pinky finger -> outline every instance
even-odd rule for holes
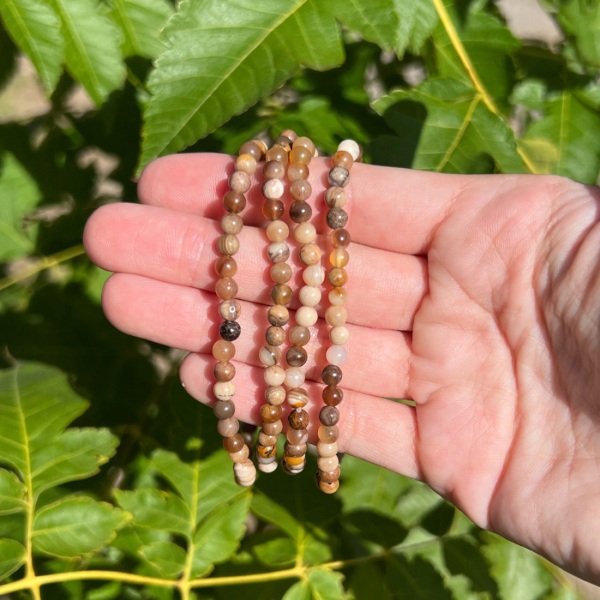
[[[338,406],[341,415],[339,424],[340,434],[338,442],[339,450],[391,470],[413,478],[420,478],[416,451],[416,437],[417,429],[415,408],[381,398],[344,389],[344,401]],[[265,384],[263,378],[264,369],[233,361],[236,368],[235,384],[237,392],[235,396],[236,415],[241,421],[257,425],[261,423],[260,408],[264,403]],[[215,362],[211,355],[190,353],[183,361],[180,371],[180,378],[187,392],[198,401],[212,406],[215,400],[211,390],[214,383],[212,372]],[[309,442],[317,443],[318,412],[322,406],[321,393],[323,386],[307,380],[304,385],[309,395],[309,401],[305,409],[310,417]],[[292,409],[284,402],[284,413],[282,417],[285,432],[287,426],[287,416]]]

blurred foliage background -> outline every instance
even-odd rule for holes
[[[105,321],[100,304],[101,287],[109,275],[90,263],[81,246],[83,226],[93,210],[108,202],[136,202],[136,172],[155,156],[179,150],[235,153],[242,142],[256,135],[270,137],[286,126],[311,137],[323,153],[332,153],[342,138],[359,140],[372,163],[456,173],[532,172],[562,175],[595,184],[600,167],[600,4],[595,0],[544,0],[545,14],[535,2],[468,0],[257,0],[234,3],[227,0],[186,0],[178,7],[165,0],[0,0],[0,464],[0,597],[83,600],[255,598],[261,600],[355,599],[566,600],[585,597],[578,584],[532,553],[478,528],[424,485],[350,457],[344,457],[343,484],[335,498],[317,492],[309,472],[291,480],[281,472],[259,479],[251,492],[235,487],[210,409],[192,400],[180,387],[177,372],[182,352],[120,334]]]

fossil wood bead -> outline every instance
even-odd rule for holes
[[[337,345],[333,345],[327,350],[326,355],[327,360],[330,364],[338,366],[342,366],[346,362],[347,358],[347,352],[343,346]]]
[[[235,395],[236,390],[235,385],[232,380],[228,382],[218,382],[213,385],[213,393],[215,397],[219,400],[231,400]]]
[[[314,307],[320,302],[321,298],[321,291],[319,288],[310,286],[303,286],[300,290],[298,296],[301,304],[305,306]]]
[[[286,386],[293,389],[300,388],[304,384],[305,380],[305,376],[302,370],[295,367],[291,367],[286,369],[285,382]]]
[[[220,382],[225,382],[230,381],[234,378],[235,374],[235,368],[233,364],[229,362],[218,362],[214,368],[214,375],[216,380]]]
[[[281,136],[285,136],[286,137],[292,141],[292,144],[298,137],[298,135],[293,130],[289,129],[286,129],[281,132]]]
[[[317,460],[317,465],[320,471],[324,471],[327,472],[335,470],[339,465],[339,458],[335,455],[330,457],[319,457]]]
[[[266,233],[268,239],[272,242],[284,242],[288,238],[289,234],[289,230],[288,225],[284,222],[280,220],[277,220],[272,222],[267,226]]]
[[[323,471],[319,472],[321,479],[327,482],[331,483],[335,482],[339,479],[340,475],[340,470],[339,465],[332,471]]]
[[[263,168],[263,172],[264,178],[268,180],[272,179],[276,179],[280,180],[284,178],[285,174],[285,169],[284,165],[280,162],[275,160],[270,161],[266,162]]]
[[[246,479],[242,479],[236,476],[235,477],[235,482],[238,486],[243,487],[250,487],[255,483],[256,477],[257,476],[250,477]],[[241,464],[239,463],[233,463],[236,464]]]
[[[221,420],[231,418],[235,413],[235,405],[232,401],[226,400],[228,401],[217,401],[213,407],[213,411],[216,417]]]
[[[285,331],[282,327],[272,326],[267,329],[265,334],[265,338],[268,344],[275,346],[278,346],[284,343],[286,336]]]
[[[354,163],[354,160],[351,154],[343,150],[340,150],[331,157],[332,166],[337,167],[342,167],[349,171]]]
[[[324,281],[325,277],[325,270],[319,265],[313,265],[304,269],[302,276],[305,283],[309,286],[313,287],[317,287],[321,285]]]
[[[283,326],[288,323],[289,319],[289,313],[288,309],[284,306],[279,305],[275,305],[270,307],[268,311],[268,319],[270,324],[276,326]]]
[[[285,372],[284,368],[278,365],[274,365],[265,369],[264,376],[265,382],[270,386],[279,386],[283,384],[285,380]]]
[[[262,210],[263,214],[267,219],[272,221],[280,219],[284,215],[285,209],[283,204],[281,200],[273,199],[267,199],[263,204]]]
[[[287,395],[288,404],[293,408],[303,408],[308,402],[308,392],[303,388],[298,387],[289,390]]]
[[[296,162],[288,167],[287,175],[290,182],[293,182],[299,179],[307,179],[309,175],[309,166],[301,162]]]
[[[258,455],[264,458],[270,458],[276,454],[277,449],[275,445],[271,446],[264,446],[258,445],[257,447],[257,451]]]
[[[298,430],[289,428],[286,433],[286,437],[288,442],[293,445],[305,444],[308,439],[308,433],[306,429],[300,429]]]
[[[325,201],[326,205],[330,208],[343,208],[347,202],[347,195],[344,189],[337,186],[335,186],[328,189],[325,194]]]
[[[284,454],[284,459],[290,467],[297,467],[305,462],[305,460],[304,455],[303,455],[296,457]]]
[[[329,385],[322,390],[322,396],[324,403],[328,406],[337,406],[342,402],[343,398],[343,391],[338,387],[334,385]]]
[[[313,242],[316,238],[316,230],[314,226],[310,223],[305,222],[297,225],[294,230],[294,236],[297,241],[302,244],[308,244]]]
[[[347,328],[343,326],[338,326],[332,328],[329,333],[329,337],[331,342],[335,345],[344,345],[348,342],[349,338],[349,332]]]
[[[217,248],[219,252],[223,255],[231,256],[237,253],[239,249],[239,241],[236,235],[229,234],[224,234],[219,237],[217,244]]]
[[[306,363],[307,359],[307,353],[305,349],[301,347],[297,346],[292,346],[287,350],[286,355],[286,361],[290,367],[301,367]]]
[[[338,450],[338,446],[336,442],[329,444],[324,443],[320,441],[317,445],[317,451],[320,456],[329,457],[337,455]]]
[[[279,435],[282,430],[282,424],[281,420],[270,423],[264,423],[262,428],[265,433],[269,435]]]
[[[338,146],[338,151],[344,151],[349,153],[354,161],[358,160],[361,153],[361,149],[358,143],[351,139],[347,139],[342,141]]]
[[[329,302],[334,306],[341,306],[345,304],[348,299],[348,295],[347,291],[343,288],[334,288],[328,293]]]
[[[262,192],[265,198],[270,199],[278,199],[282,197],[284,192],[284,187],[282,181],[278,179],[271,179],[264,182],[262,186]]]
[[[276,161],[280,162],[284,167],[288,162],[288,152],[283,148],[279,146],[274,146],[268,150],[265,157],[266,161]]]
[[[308,165],[312,158],[313,153],[306,148],[301,146],[294,146],[289,155],[289,159],[292,164],[299,162],[303,163]]]
[[[285,453],[292,457],[303,457],[307,451],[307,447],[306,443],[294,444],[290,444],[289,442],[285,444]]]
[[[342,380],[343,375],[342,371],[338,366],[332,365],[327,365],[322,371],[321,377],[323,382],[328,385],[334,386],[339,384]]]
[[[274,460],[269,463],[265,464],[260,462],[259,460],[258,465],[258,467],[260,471],[266,473],[270,473],[274,472],[277,468],[278,464],[276,460]]]
[[[344,188],[349,184],[350,180],[350,175],[349,171],[345,168],[340,166],[336,166],[329,171],[328,177],[328,181],[331,186],[335,186]]]
[[[226,320],[233,321],[237,320],[241,314],[241,306],[239,302],[234,299],[229,300],[224,300],[219,306],[219,313],[222,318]]]
[[[296,409],[291,412],[288,417],[288,422],[290,426],[294,429],[305,429],[309,423],[309,417],[307,412],[302,409]]]
[[[236,158],[235,163],[235,169],[238,171],[243,171],[249,175],[253,175],[256,171],[257,167],[257,160],[250,154],[241,154]]]
[[[336,492],[339,488],[339,481],[335,481],[330,483],[325,481],[320,477],[317,481],[319,489],[323,492],[327,494],[332,494]]]
[[[334,248],[346,248],[350,244],[351,240],[350,234],[347,230],[343,229],[337,229],[330,234],[330,240]]]
[[[291,302],[293,297],[293,293],[290,287],[286,284],[277,284],[272,288],[271,293],[271,297],[274,303],[281,305],[286,305]]]
[[[272,446],[276,445],[278,440],[278,436],[268,435],[261,430],[258,435],[258,441],[260,445],[265,446]]]
[[[267,344],[262,347],[259,352],[259,361],[266,366],[272,366],[278,363],[281,357],[282,353],[280,349],[276,346],[272,346]]]
[[[341,248],[337,248],[330,253],[330,264],[334,267],[345,267],[349,262],[350,257],[348,253],[345,249]]]
[[[306,306],[302,306],[296,311],[295,318],[297,324],[304,327],[309,327],[314,326],[318,319],[318,314],[316,310],[312,307]]]
[[[285,400],[287,395],[285,389],[281,386],[269,386],[265,391],[265,398],[268,403],[277,406],[282,404]]]
[[[235,463],[237,463],[248,459],[249,455],[249,450],[248,446],[244,444],[244,446],[239,450],[235,452],[229,452],[229,458]],[[224,438],[227,439],[229,438]]]
[[[262,153],[261,158],[265,155],[268,149],[267,145],[263,140],[259,139],[250,140],[259,147]]]
[[[218,340],[213,346],[212,351],[214,358],[222,362],[227,362],[235,357],[235,346],[230,342],[223,340]]]
[[[321,425],[318,429],[318,438],[321,442],[326,443],[332,443],[337,441],[339,436],[339,431],[337,426],[329,426]]]
[[[255,469],[254,465],[250,459],[234,464],[234,472],[236,476],[242,479],[247,479],[255,474]]]
[[[222,231],[226,234],[236,235],[240,233],[243,228],[243,220],[238,215],[234,214],[227,214],[222,217],[221,224]]]
[[[286,150],[286,152],[290,153],[292,146],[293,141],[285,136],[281,135],[276,138],[274,144],[280,146]]]
[[[239,421],[234,418],[227,418],[219,420],[217,425],[218,431],[223,437],[231,437],[239,432]]]
[[[332,208],[327,212],[326,219],[327,223],[330,228],[334,230],[344,228],[348,222],[348,215],[344,209],[340,208]]]
[[[341,287],[345,285],[348,280],[348,275],[344,268],[334,267],[329,271],[328,276],[328,280],[331,285],[335,287]]]
[[[306,465],[306,461],[304,460],[300,466],[294,467],[290,466],[285,460],[282,460],[282,467],[285,473],[291,476],[301,473]]]
[[[299,179],[291,183],[289,190],[291,195],[294,200],[299,201],[305,201],[311,196],[312,192],[312,188],[308,180]]]
[[[241,327],[239,323],[235,321],[230,321],[226,320],[220,325],[219,332],[222,338],[227,341],[232,342],[239,338],[241,331]]]
[[[316,149],[314,143],[307,137],[302,136],[296,139],[293,144],[293,148],[303,147],[309,150],[311,156],[314,156]]]
[[[301,326],[295,326],[290,330],[289,335],[289,339],[291,343],[295,346],[303,346],[307,344],[310,340],[310,332],[307,327]]]
[[[320,410],[319,417],[320,421],[323,425],[330,426],[336,425],[338,423],[340,416],[339,411],[336,407],[332,406],[325,406]]]
[[[221,256],[215,264],[215,269],[218,274],[223,277],[233,277],[237,272],[237,262],[233,257],[229,256]]]
[[[262,152],[261,148],[258,144],[253,141],[243,143],[239,151],[239,155],[250,154],[256,161],[260,161],[262,156]]]
[[[243,448],[245,444],[243,437],[241,434],[238,433],[233,436],[229,437],[225,437],[223,440],[223,447],[228,453],[237,452]]]
[[[321,256],[322,256],[320,248],[315,244],[306,244],[301,247],[299,255],[301,260],[304,264],[308,266],[318,264],[321,260]]]
[[[266,423],[271,423],[280,420],[282,413],[282,409],[280,405],[263,404],[260,412],[262,420]]]
[[[277,263],[272,266],[270,271],[271,279],[276,283],[287,283],[291,279],[292,275],[292,271],[291,266],[286,263]]]
[[[243,171],[234,171],[229,179],[229,185],[231,189],[236,192],[242,193],[242,194],[249,190],[251,183],[251,179],[249,175]]]
[[[290,255],[290,251],[289,246],[283,242],[273,242],[268,246],[267,251],[267,255],[270,261],[274,263],[279,263],[287,261]]]
[[[277,459],[276,453],[268,457],[265,457],[261,456],[257,451],[257,462],[259,465],[262,464],[269,464],[275,462]]]
[[[242,193],[231,190],[226,193],[223,199],[224,209],[229,213],[236,214],[240,212],[245,208],[246,204],[246,198]]]

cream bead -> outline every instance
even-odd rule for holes
[[[321,291],[319,288],[310,286],[303,286],[299,292],[299,298],[300,302],[303,306],[312,307],[316,306],[320,302],[321,298]]]
[[[316,287],[320,285],[324,282],[325,278],[325,271],[322,266],[318,265],[314,265],[308,267],[304,269],[303,274],[303,279],[305,283],[309,286]]]
[[[266,230],[267,238],[272,242],[283,242],[288,238],[289,234],[289,229],[288,225],[284,222],[280,220],[277,220],[270,222]]]
[[[345,304],[348,299],[348,295],[346,290],[342,287],[337,287],[330,290],[328,296],[330,303],[334,306],[341,306]]]
[[[227,382],[220,382],[216,383],[213,387],[213,392],[216,398],[220,400],[230,400],[235,394],[236,389],[234,383],[231,381]]]
[[[339,465],[339,461],[337,455],[326,457],[319,457],[317,461],[318,469],[325,472],[330,472],[336,469]]]
[[[285,384],[290,388],[299,388],[304,384],[305,380],[305,376],[303,372],[300,368],[295,367],[291,367],[286,370],[285,375]]]
[[[265,198],[270,199],[278,199],[282,197],[284,192],[284,186],[282,181],[278,179],[272,179],[265,181],[262,187],[262,191]]]
[[[244,479],[255,476],[257,472],[253,463],[249,458],[247,460],[236,463],[233,466],[234,473],[237,478]]]
[[[328,307],[325,313],[325,318],[328,324],[334,327],[340,326],[345,324],[347,319],[347,313],[346,309],[342,306],[332,306]]]
[[[331,329],[329,335],[330,340],[333,344],[338,345],[344,345],[348,342],[349,338],[349,332],[347,328],[343,326],[336,326]]]
[[[313,307],[307,306],[302,306],[296,311],[295,318],[297,324],[304,327],[310,327],[314,325],[318,320],[318,316],[317,312]]]
[[[278,365],[274,365],[265,369],[264,375],[264,379],[266,383],[270,386],[279,386],[283,384],[286,378],[286,374],[284,369]]]
[[[337,366],[342,366],[346,362],[347,358],[347,352],[343,346],[337,345],[333,345],[327,350],[326,355],[327,361],[331,364]]]
[[[338,449],[337,442],[332,443],[328,443],[318,442],[317,447],[318,456],[329,457],[337,455]]]
[[[360,153],[360,147],[356,141],[348,139],[341,142],[338,146],[337,151],[345,151],[349,153],[352,157],[354,161],[358,160]]]
[[[271,473],[275,471],[277,469],[278,465],[277,461],[276,460],[270,463],[258,463],[258,469],[262,472],[267,473]]]
[[[297,225],[294,230],[294,236],[297,241],[302,244],[308,244],[313,242],[316,238],[316,231],[315,227],[311,223],[305,222]]]
[[[235,463],[241,462],[249,458],[249,449],[247,445],[244,445],[242,449],[237,452],[233,453],[229,453],[229,456],[231,460]]]

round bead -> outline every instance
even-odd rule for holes
[[[314,144],[308,137],[299,137],[295,140],[293,144],[293,148],[302,147],[308,149],[311,155],[314,156],[316,149]]]
[[[262,154],[261,158],[265,155],[268,149],[268,147],[266,143],[262,140],[258,139],[253,139],[252,142],[257,145],[260,149]]]
[[[342,366],[346,362],[347,358],[347,352],[343,346],[337,345],[333,345],[327,350],[326,355],[327,360],[330,364],[338,366]]]
[[[230,452],[229,457],[234,463],[238,463],[245,460],[249,458],[249,450],[248,446],[244,445],[239,451],[235,452]],[[224,438],[227,439],[229,438]]]
[[[250,487],[255,483],[256,477],[256,476],[246,479],[241,479],[237,477],[234,478],[237,485],[241,487]],[[233,463],[236,464],[240,464],[238,463]]]
[[[302,244],[308,244],[313,242],[316,238],[316,230],[314,226],[310,223],[305,222],[297,225],[294,230],[294,236],[297,241]]]
[[[319,288],[310,286],[303,286],[299,292],[299,299],[302,305],[310,307],[314,307],[320,302],[321,298],[321,291]]]
[[[241,435],[242,435],[246,444],[251,449],[254,445],[254,439],[253,434],[248,431],[242,431]]]
[[[258,441],[260,445],[265,446],[271,446],[276,445],[278,440],[278,436],[274,436],[268,435],[261,430],[258,434]]]
[[[343,288],[334,288],[328,293],[329,302],[334,306],[341,306],[345,304],[348,300],[348,296],[347,291]]]
[[[307,179],[309,175],[309,170],[308,165],[301,162],[296,162],[288,167],[287,175],[290,182],[293,182],[299,179]]]
[[[227,234],[236,235],[240,233],[243,228],[243,221],[238,215],[234,214],[227,214],[222,217],[221,223],[221,227],[224,233]]]
[[[291,412],[288,417],[288,422],[290,426],[294,429],[306,429],[309,423],[309,417],[307,412],[302,409],[296,409]]]
[[[346,309],[342,306],[331,306],[327,308],[325,314],[325,318],[328,324],[334,327],[341,326],[345,324],[347,319],[347,313]]]
[[[274,303],[281,305],[286,305],[290,303],[293,297],[293,293],[290,287],[286,284],[277,284],[272,288],[271,293],[271,297]]]
[[[338,146],[338,151],[344,151],[349,153],[354,161],[358,160],[361,153],[361,150],[359,144],[353,140],[348,139],[342,141]]]
[[[232,190],[243,194],[250,188],[251,184],[251,179],[249,175],[243,171],[235,171],[229,178],[229,185]]]
[[[282,424],[281,420],[270,423],[264,423],[262,429],[267,435],[279,435],[282,430]]]
[[[350,235],[348,231],[344,229],[337,229],[331,233],[330,239],[332,244],[334,248],[343,248],[347,247],[350,243],[351,239]]]
[[[336,345],[344,345],[348,342],[349,338],[349,332],[347,328],[343,326],[339,326],[331,329],[329,333],[329,337],[331,342]]]
[[[252,461],[248,459],[248,460],[237,463],[234,466],[234,472],[236,476],[242,479],[246,479],[256,474],[254,465]]]
[[[232,380],[228,382],[217,382],[213,387],[213,393],[218,400],[230,400],[234,397],[236,389]]]
[[[306,244],[301,247],[299,255],[302,262],[306,265],[313,265],[318,264],[321,260],[321,250],[317,245],[313,243],[314,244]]]
[[[281,136],[285,136],[286,137],[292,141],[292,143],[298,138],[297,133],[290,129],[286,129],[281,132]]]
[[[289,313],[288,309],[284,306],[279,305],[275,305],[270,307],[268,311],[268,319],[270,324],[274,326],[282,326],[288,323],[289,319]]]
[[[332,165],[335,167],[342,167],[349,171],[354,163],[353,157],[347,152],[343,150],[340,150],[333,155],[331,159]]]
[[[290,367],[301,367],[306,363],[307,359],[307,353],[305,349],[301,347],[297,346],[293,346],[287,349],[286,356],[286,361]]]
[[[272,161],[274,160],[279,162],[283,165],[287,165],[288,161],[288,152],[283,148],[279,146],[274,146],[268,150],[265,157],[266,161]]]
[[[279,283],[287,283],[291,279],[292,275],[292,271],[291,266],[284,262],[285,263],[277,263],[272,266],[270,272],[271,278],[274,282]]]
[[[231,437],[227,437],[223,439],[223,447],[228,453],[237,452],[242,449],[245,445],[244,441],[243,436],[238,433]]]
[[[250,154],[256,161],[260,161],[262,155],[262,151],[260,146],[254,141],[243,143],[239,151],[239,155]]]
[[[233,191],[228,191],[225,195],[223,199],[224,208],[227,212],[236,214],[240,212],[245,208],[246,204],[246,200],[245,196],[241,193]]]
[[[239,242],[238,238],[234,235],[230,234],[225,234],[220,236],[217,243],[217,249],[222,255],[231,256],[237,253],[239,249]]]
[[[282,181],[278,179],[271,179],[264,182],[262,186],[262,192],[265,198],[270,199],[278,199],[282,197],[284,192],[284,187]]]
[[[320,471],[324,471],[326,472],[335,470],[339,465],[339,460],[336,455],[329,457],[319,457],[317,460],[317,465]]]
[[[295,444],[285,443],[285,454],[291,457],[304,457],[307,451],[307,445],[304,443],[299,444]]]
[[[225,320],[220,326],[219,331],[222,338],[227,341],[232,342],[239,338],[241,332],[241,328],[240,324],[236,321],[231,321]]]
[[[264,404],[261,408],[261,412],[260,410],[262,420],[266,423],[272,423],[276,421],[280,420],[282,413],[282,409],[280,405]]]
[[[267,368],[264,373],[264,378],[266,383],[270,386],[279,386],[283,384],[285,380],[285,371],[280,365],[274,365]]]
[[[298,387],[289,390],[287,396],[288,403],[291,407],[296,408],[303,408],[308,402],[308,392],[303,388]]]
[[[286,437],[289,443],[293,445],[298,445],[307,443],[308,438],[308,433],[306,429],[300,429],[298,430],[289,428],[286,433]]]
[[[302,306],[296,311],[295,318],[297,324],[304,327],[309,327],[314,326],[318,319],[318,315],[316,310],[312,307],[306,306]]]
[[[341,287],[345,285],[348,280],[348,276],[346,271],[342,268],[334,267],[329,271],[328,276],[328,280],[331,285],[335,287]]]
[[[334,386],[339,384],[342,380],[343,375],[342,371],[338,366],[332,365],[327,365],[322,371],[321,377],[323,382],[328,385]]]
[[[266,231],[267,237],[271,242],[284,242],[288,238],[289,234],[289,229],[286,223],[280,220],[276,220],[268,224]]]
[[[235,357],[235,346],[230,342],[223,340],[219,340],[213,345],[212,352],[214,357],[218,360],[222,362],[227,362]]]
[[[241,154],[236,158],[235,163],[235,169],[238,171],[243,171],[249,175],[253,175],[257,168],[257,160],[250,154]]]
[[[259,358],[260,362],[266,366],[273,366],[277,364],[281,358],[282,353],[280,349],[276,346],[272,346],[267,344],[262,347],[259,352]]]
[[[347,195],[343,188],[336,186],[329,188],[326,192],[325,197],[325,201],[326,205],[330,208],[343,208],[347,202]]]
[[[327,494],[332,494],[336,492],[339,488],[339,481],[335,481],[331,483],[326,482],[321,479],[317,480],[318,486],[321,491]]]
[[[224,437],[231,437],[238,433],[239,429],[239,421],[234,418],[226,418],[218,421],[217,426],[218,432]]]
[[[331,208],[327,213],[326,218],[328,226],[332,229],[340,229],[345,227],[348,222],[348,215],[344,209],[340,208]]]
[[[234,299],[223,301],[219,306],[219,313],[222,318],[229,321],[235,321],[240,317],[242,308],[239,302]]]
[[[303,455],[296,457],[288,455],[284,455],[284,459],[287,463],[288,465],[292,467],[296,467],[304,463],[305,462],[304,453]]]
[[[282,344],[285,340],[286,335],[285,330],[280,327],[272,326],[267,329],[265,336],[267,343],[271,345],[278,346]]]
[[[286,369],[285,376],[285,384],[290,388],[294,389],[299,388],[304,384],[305,380],[305,376],[301,369],[295,367],[291,367]]]
[[[270,464],[277,461],[276,453],[271,456],[266,458],[257,453],[257,463],[260,464]]]
[[[290,194],[294,200],[301,201],[306,201],[310,197],[312,192],[312,188],[308,180],[299,179],[290,184]]]
[[[289,157],[290,163],[300,162],[308,165],[312,158],[313,153],[306,148],[301,146],[294,146],[290,153]]]
[[[275,263],[286,262],[290,255],[290,250],[288,246],[283,242],[273,242],[268,246],[267,251],[267,255],[270,261]]]
[[[327,481],[325,482],[332,483],[337,482],[340,476],[340,469],[339,465],[335,470],[327,472],[325,471],[321,471],[318,473],[322,481]]]
[[[289,335],[289,339],[291,343],[295,346],[303,346],[307,344],[310,340],[310,331],[306,327],[302,326],[295,326],[290,330]]]
[[[265,163],[263,169],[263,173],[264,177],[268,180],[275,179],[280,180],[284,178],[285,174],[285,166],[278,161],[273,160]]]
[[[235,413],[235,407],[234,403],[228,400],[229,401],[217,401],[213,407],[214,414],[218,419],[222,420],[231,418]]]
[[[280,146],[285,149],[288,154],[291,150],[292,144],[294,142],[285,136],[281,135],[275,140],[274,144]]]
[[[328,177],[328,181],[331,186],[335,186],[344,188],[349,184],[350,180],[350,175],[349,171],[345,168],[340,166],[336,166],[329,171]]]
[[[335,385],[329,385],[323,389],[322,396],[324,403],[328,406],[337,406],[342,402],[343,398],[343,391]]]
[[[267,199],[263,205],[262,210],[264,217],[271,221],[279,219],[284,215],[285,209],[283,204],[280,200],[272,199]]]
[[[213,372],[216,380],[220,382],[225,382],[230,381],[234,378],[236,370],[233,364],[229,362],[218,362],[215,366]]]
[[[264,446],[258,445],[257,448],[257,454],[263,458],[270,458],[276,455],[276,451],[277,449],[275,445],[271,446]],[[268,406],[270,405],[265,405]]]
[[[320,421],[323,425],[327,426],[331,426],[336,425],[339,421],[340,415],[339,411],[336,407],[332,406],[325,406],[320,410],[319,417]],[[320,470],[325,470],[324,468]]]
[[[330,253],[330,264],[334,267],[345,267],[349,262],[349,254],[345,249],[341,248],[337,248]]]
[[[317,451],[319,456],[328,457],[337,455],[338,450],[338,446],[336,442],[329,444],[324,443],[320,441],[317,445]]]
[[[301,465],[294,467],[290,466],[285,460],[282,460],[282,467],[285,473],[291,476],[293,476],[302,472],[303,471],[307,461],[303,461]]]
[[[326,443],[332,443],[337,441],[339,436],[339,431],[337,426],[329,426],[321,425],[318,429],[318,438],[321,442]]]
[[[258,467],[261,472],[267,473],[271,473],[275,471],[277,469],[278,465],[277,461],[276,460],[266,464],[260,462],[258,463]]]
[[[325,276],[325,270],[319,265],[313,265],[304,269],[302,276],[305,283],[309,286],[315,287],[319,286],[324,282]]]
[[[221,256],[217,261],[215,265],[215,269],[218,274],[223,277],[232,277],[236,274],[237,270],[237,262],[233,257],[229,256]]]
[[[285,389],[281,386],[269,386],[265,391],[265,398],[269,404],[276,405],[281,405],[285,401],[286,397],[286,393]]]

